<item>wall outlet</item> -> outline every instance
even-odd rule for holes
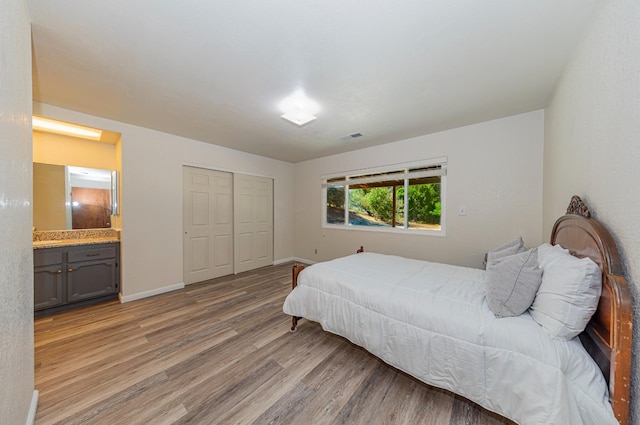
[[[318,252],[317,248],[315,249],[314,250],[314,254],[317,254]]]
[[[458,215],[461,216],[466,216],[467,214],[467,210],[466,206],[459,206],[458,211]]]

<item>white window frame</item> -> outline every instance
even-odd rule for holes
[[[447,156],[423,160],[389,165],[322,175],[321,208],[322,208],[321,219],[322,228],[348,230],[354,230],[376,232],[398,233],[419,235],[446,236],[446,191],[447,169]],[[410,169],[431,167],[434,166],[441,166],[442,172],[440,175],[440,199],[441,205],[440,230],[434,230],[411,228],[408,227],[408,220],[404,220],[403,227],[375,226],[365,226],[348,224],[349,205],[349,185],[345,183],[345,222],[342,224],[333,224],[327,223],[327,194],[328,180],[344,177],[346,183],[351,179],[357,180],[359,176],[382,173],[401,172],[405,180],[405,186],[410,176],[406,173]],[[408,205],[408,190],[405,190],[405,209]],[[336,185],[333,181],[331,185]]]

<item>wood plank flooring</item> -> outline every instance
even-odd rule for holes
[[[342,338],[322,331],[318,324],[301,320],[296,333],[289,333],[290,318],[282,313],[282,304],[290,289],[291,263],[196,284],[175,292],[124,304],[115,301],[35,319],[35,379],[39,397],[36,424],[155,424],[364,424],[495,425],[512,423],[458,396],[429,386],[387,365],[372,355]]]

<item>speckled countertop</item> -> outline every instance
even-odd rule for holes
[[[52,231],[33,231],[33,248],[36,249],[80,245],[84,245],[120,242],[120,231],[115,229],[90,229],[86,230],[74,230]]]

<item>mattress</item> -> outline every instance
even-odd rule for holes
[[[449,390],[467,398],[488,409],[524,425],[600,425],[617,424],[610,404],[606,382],[600,370],[582,346],[578,338],[567,341],[552,339],[527,312],[517,317],[497,319],[491,311],[485,299],[484,270],[475,269],[372,253],[362,253],[308,266],[299,274],[297,287],[286,298],[283,308],[284,313],[319,322],[324,330],[337,334],[366,349],[387,363],[430,385]]]

